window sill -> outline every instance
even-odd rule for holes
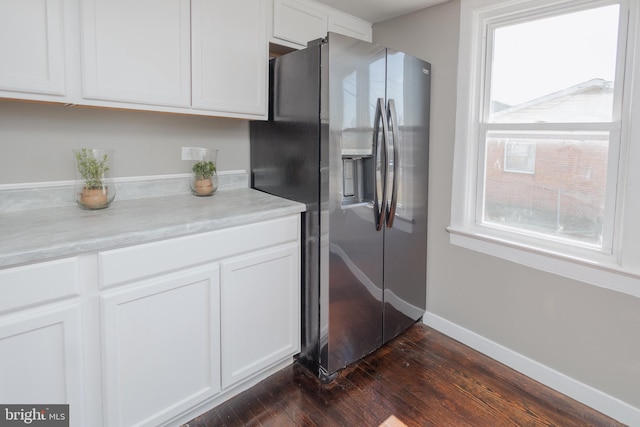
[[[624,270],[621,266],[611,262],[597,262],[567,255],[543,250],[534,247],[502,240],[491,236],[473,232],[450,226],[446,229],[450,234],[450,243],[454,245],[513,262],[533,268],[600,287],[631,295],[640,298],[640,274]]]

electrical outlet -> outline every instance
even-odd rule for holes
[[[181,154],[182,160],[192,160],[191,153],[191,147],[182,147],[182,156]]]

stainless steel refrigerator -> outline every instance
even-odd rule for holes
[[[338,370],[370,353],[401,333],[423,316],[426,305],[427,191],[430,87],[430,64],[401,52],[329,32],[327,38],[313,42],[306,48],[270,60],[270,97],[269,120],[250,122],[252,188],[305,203],[308,208],[303,216],[302,349],[298,359],[324,380],[330,380]]]

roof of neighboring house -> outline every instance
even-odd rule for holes
[[[602,79],[593,79],[557,92],[516,105],[505,108],[500,108],[492,104],[493,112],[491,122],[496,123],[521,123],[544,122],[602,122],[611,121],[612,115],[613,83]]]

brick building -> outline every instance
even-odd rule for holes
[[[572,132],[548,130],[541,131],[519,130],[491,131],[487,137],[486,149],[484,221],[578,240],[587,243],[599,243],[602,231],[602,219],[604,210],[609,138],[608,132],[598,131],[580,131]],[[612,83],[599,79],[589,81],[549,95],[515,106],[495,106],[491,118],[492,123],[541,123],[602,122],[611,120],[613,91]]]

